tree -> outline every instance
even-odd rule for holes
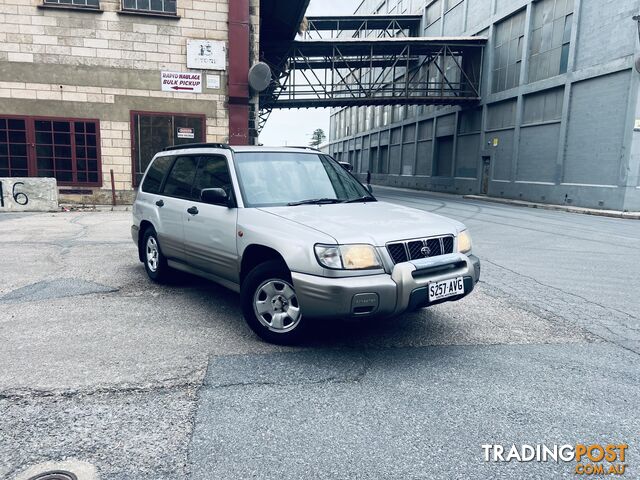
[[[317,148],[326,140],[326,136],[324,130],[320,128],[318,128],[313,132],[311,138],[311,142],[308,144],[312,147]]]

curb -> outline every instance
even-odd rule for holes
[[[70,204],[60,204],[58,212],[125,212],[131,211],[133,205],[119,205],[115,206],[107,205],[92,205]]]
[[[640,220],[640,212],[625,212],[613,210],[602,210],[561,205],[539,203],[508,199],[475,195],[465,195],[461,198],[500,204],[547,210],[558,211],[588,215],[622,219]]]
[[[459,200],[463,199],[463,195],[459,193],[452,193],[448,192],[434,191],[419,189],[415,189],[403,187],[391,186],[375,184],[371,183],[372,188],[377,188],[391,190],[407,192],[416,193],[422,193],[431,197],[442,197],[446,198]],[[375,190],[374,193],[375,196]]]

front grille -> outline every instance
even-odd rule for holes
[[[389,252],[395,264],[396,263],[402,263],[408,261],[407,251],[404,243],[394,243],[387,246]]]
[[[425,258],[429,258],[453,253],[454,243],[454,236],[445,236],[443,237],[438,237],[412,240],[408,241],[396,242],[387,244],[387,249],[394,263],[395,264]]]

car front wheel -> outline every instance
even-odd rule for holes
[[[269,261],[255,267],[246,277],[241,290],[241,298],[244,317],[252,330],[263,339],[271,343],[286,344],[295,343],[302,338],[305,326],[302,313],[289,270],[281,261]]]

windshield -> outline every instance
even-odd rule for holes
[[[328,156],[315,153],[275,152],[240,152],[235,154],[235,162],[245,206],[250,207],[281,206],[312,203],[338,203],[364,199],[375,201],[364,186],[360,183],[335,161]]]

